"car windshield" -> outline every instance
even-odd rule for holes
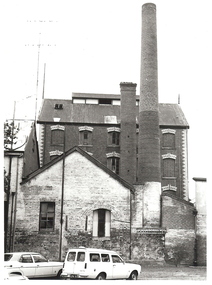
[[[12,257],[14,255],[10,254],[5,254],[4,257],[4,261],[9,261]]]

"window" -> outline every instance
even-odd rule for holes
[[[40,205],[40,230],[54,230],[54,226],[55,212],[55,203],[53,202],[41,202]]]
[[[105,98],[103,99],[99,99],[99,104],[102,105],[100,104],[107,105],[111,105],[112,104],[112,100],[111,99],[107,99]]]
[[[109,157],[107,160],[107,167],[117,174],[119,174],[119,157]]]
[[[102,209],[98,209],[93,212],[93,236],[96,237],[105,237],[110,236],[110,232],[111,216],[111,212],[108,210]]]
[[[110,262],[110,259],[109,254],[101,254],[102,263],[103,262]]]
[[[107,128],[108,134],[108,145],[117,145],[117,147],[120,143],[120,128],[116,127],[109,127],[111,128]]]
[[[112,255],[112,259],[113,263],[121,263],[124,261],[117,255]]]
[[[119,144],[120,133],[118,132],[113,132],[111,133],[112,139],[112,144],[116,145],[120,145]]]
[[[88,126],[81,126],[83,127],[79,127],[79,144],[82,145],[92,145],[92,136],[93,128]]]
[[[33,261],[31,255],[27,254],[26,255],[22,255],[19,261],[19,262],[24,263],[33,263]]]
[[[85,252],[78,252],[77,256],[77,260],[78,262],[82,262],[85,261]]]
[[[163,177],[175,177],[175,160],[171,158],[167,158],[163,160]]]
[[[69,252],[67,259],[67,261],[71,262],[75,261],[76,253],[77,252]]]
[[[164,133],[163,136],[163,144],[162,144],[164,148],[175,148],[175,134],[171,133]]]
[[[93,262],[100,262],[100,255],[96,253],[90,253],[90,261]]]

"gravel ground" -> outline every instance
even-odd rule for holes
[[[174,266],[166,266],[154,267],[142,266],[142,270],[141,274],[138,279],[139,280],[207,280],[207,271],[206,267],[190,266],[191,267],[181,266],[178,267]]]

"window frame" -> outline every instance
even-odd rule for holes
[[[112,171],[118,175],[119,175],[120,171],[120,158],[115,156],[110,156],[112,157],[108,157],[107,160],[107,167]]]
[[[55,202],[50,202],[52,201],[47,202],[45,201],[41,201],[40,203],[40,207],[39,224],[39,231],[54,231],[55,223]],[[40,224],[43,222],[47,224],[50,221],[48,215],[49,213],[53,214],[53,216],[52,220],[53,226],[51,227],[44,227]],[[47,209],[46,211],[42,211],[42,205],[46,205],[45,204],[47,205]],[[53,211],[48,211],[48,206],[51,205],[53,206]],[[41,219],[43,218],[42,214],[43,214],[46,213],[46,219]]]
[[[84,146],[92,146],[93,144],[93,132],[89,130],[85,129],[86,130],[81,130],[79,133],[79,145]],[[86,134],[86,139],[85,137]]]
[[[108,146],[120,146],[120,131],[112,130],[114,131],[109,131],[108,134],[108,143],[107,141]]]
[[[101,208],[100,208],[93,211],[93,237],[96,238],[110,238],[111,222],[111,211],[107,209]],[[103,226],[104,224],[103,236],[101,233],[99,229],[99,225],[102,224],[102,221],[100,221],[100,217],[101,218],[99,214],[104,211],[104,221]],[[102,225],[101,226],[102,228]]]

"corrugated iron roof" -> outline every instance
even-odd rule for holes
[[[101,124],[105,124],[105,116],[116,116],[118,125],[120,122],[120,105],[109,105],[87,104],[73,104],[72,100],[56,99],[44,99],[43,103],[38,120],[38,123],[45,122],[75,123]],[[178,104],[169,104],[159,103],[159,118],[160,126],[171,126],[184,127],[188,128],[189,126],[184,114],[181,108]],[[60,109],[55,109],[55,104],[62,104],[64,108]],[[139,108],[137,105],[137,111],[136,115],[138,118]],[[82,95],[86,97],[86,94]]]

